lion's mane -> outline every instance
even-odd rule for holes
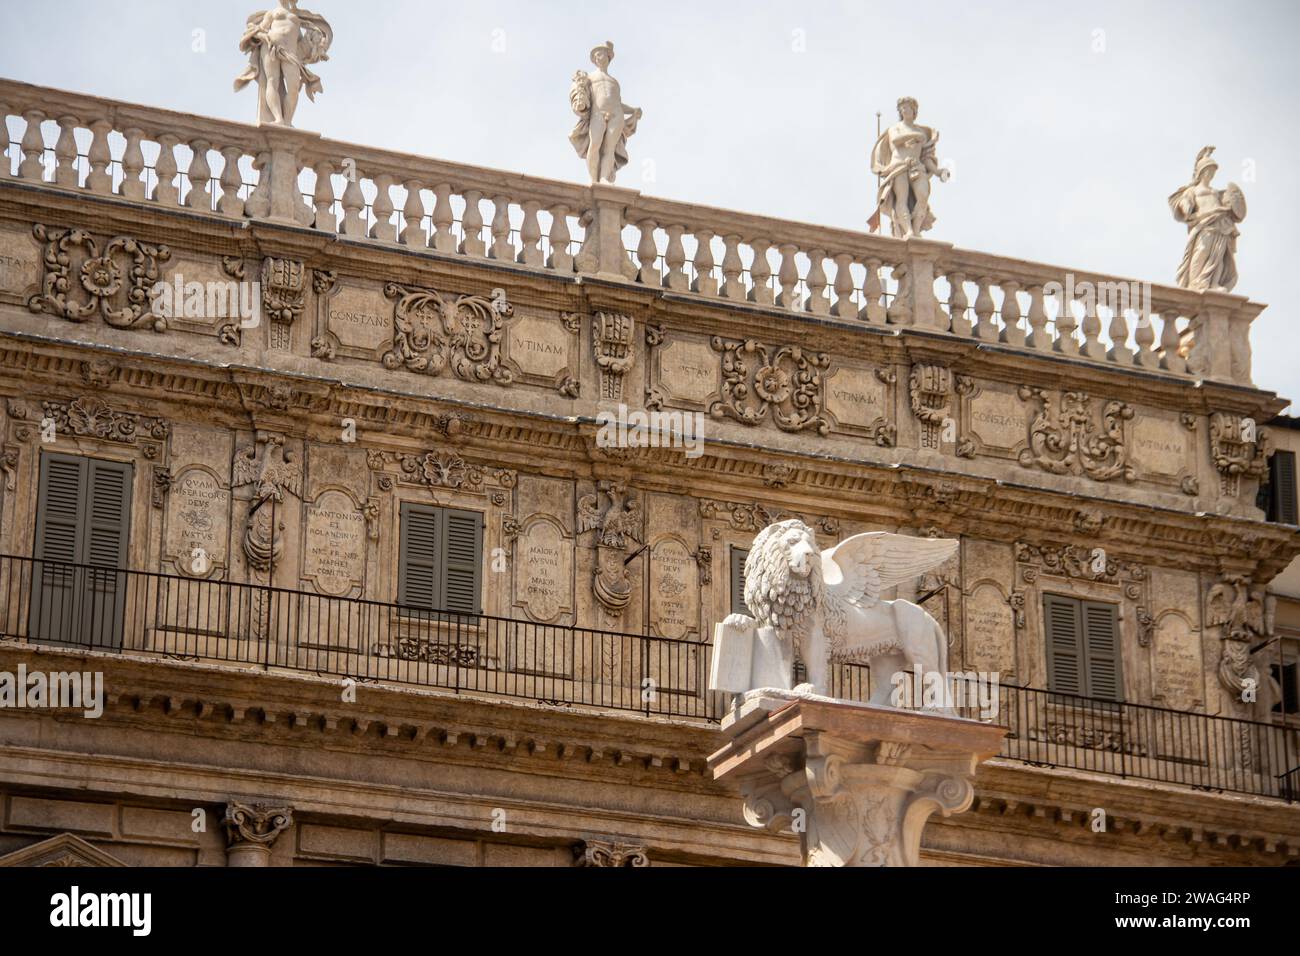
[[[801,639],[823,598],[823,582],[820,563],[815,553],[809,574],[802,579],[791,574],[789,553],[783,540],[790,530],[797,529],[816,547],[815,532],[799,519],[790,519],[767,527],[757,535],[745,564],[745,602],[760,626],[774,627],[783,639]]]

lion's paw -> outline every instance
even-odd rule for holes
[[[757,623],[754,618],[743,614],[735,613],[727,616],[723,621],[724,626],[738,630],[743,632],[747,632],[753,629]]]
[[[790,692],[796,696],[807,697],[817,696],[815,686],[811,683],[804,682],[794,687]]]

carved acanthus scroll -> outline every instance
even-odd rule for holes
[[[407,370],[436,376],[449,366],[455,377],[468,382],[492,382],[508,386],[514,378],[502,361],[501,348],[505,320],[513,315],[513,309],[501,289],[490,298],[479,295],[450,295],[431,289],[408,287],[395,283],[385,285],[385,296],[395,301],[393,346],[381,359],[386,368]]]
[[[754,340],[734,341],[715,337],[711,340],[712,348],[722,354],[722,398],[710,406],[710,414],[716,418],[728,417],[747,425],[760,425],[769,415],[779,428],[790,433],[811,429],[822,435],[829,433],[830,425],[824,413],[825,393],[824,373],[830,363],[829,355],[808,351],[798,346],[785,346],[774,351]]]
[[[1134,417],[1134,410],[1124,402],[1107,401],[1099,423],[1095,420],[1090,396],[1084,392],[1063,392],[1059,410],[1054,410],[1053,401],[1043,389],[1023,386],[1018,391],[1021,401],[1037,401],[1038,409],[1030,425],[1029,447],[1021,452],[1019,462],[1024,467],[1037,467],[1052,474],[1086,476],[1098,481],[1107,481],[1119,478],[1130,482],[1136,480],[1136,468],[1129,462],[1124,423]]]

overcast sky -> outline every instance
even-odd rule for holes
[[[337,139],[578,182],[586,171],[570,146],[569,80],[595,43],[612,39],[625,100],[645,111],[619,184],[661,197],[857,229],[874,205],[869,156],[879,110],[889,122],[900,95],[919,99],[921,121],[940,130],[939,156],[955,175],[933,189],[938,223],[927,237],[998,254],[1172,284],[1186,236],[1167,210],[1167,195],[1190,179],[1196,151],[1213,143],[1222,167],[1215,185],[1238,181],[1250,206],[1238,245],[1239,293],[1271,306],[1254,325],[1255,383],[1288,396],[1300,396],[1295,231],[1300,220],[1298,34],[1300,3],[1278,2],[864,2],[860,0],[655,0],[649,3],[505,0],[303,0],[333,23],[336,35],[329,61],[318,66],[326,92],[300,107],[295,124]],[[255,118],[255,92],[230,88],[246,61],[236,43],[256,0],[92,0],[0,0],[0,76],[249,123]]]

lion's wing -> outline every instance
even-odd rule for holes
[[[937,539],[912,537],[885,532],[869,532],[853,536],[821,554],[824,581],[828,589],[834,589],[840,598],[868,607],[876,604],[885,590],[916,577],[941,564],[957,552],[959,541],[955,539]]]

